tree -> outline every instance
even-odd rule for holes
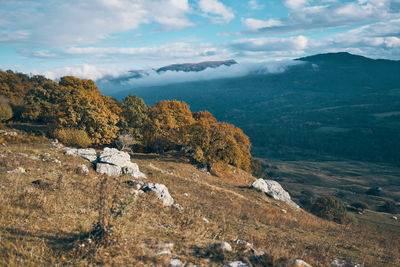
[[[121,103],[120,107],[121,109],[119,126],[120,130],[123,135],[129,134],[133,140],[130,140],[131,143],[138,144],[144,144],[144,134],[146,129],[148,129],[150,122],[150,112],[151,108],[144,103],[143,99],[136,96],[128,95]],[[126,136],[122,138],[126,141]]]
[[[186,134],[187,126],[191,125],[194,121],[193,117],[188,105],[185,103],[174,100],[172,101],[161,101],[156,103],[152,108],[150,112],[151,123],[146,132],[146,137],[149,147],[157,151],[164,151],[178,148],[187,143],[187,138]]]
[[[68,76],[61,78],[60,82],[44,81],[30,90],[25,97],[26,108],[21,117],[26,120],[44,122],[53,124],[55,128],[60,128],[82,130],[87,133],[93,144],[98,145],[110,144],[114,140],[119,129],[117,125],[119,118],[118,114],[120,110],[115,100],[101,95],[93,81]]]
[[[312,205],[311,212],[317,216],[328,220],[337,222],[338,223],[344,223],[347,217],[346,210],[343,201],[335,197],[331,196],[325,196],[317,199],[315,203]]]
[[[6,121],[12,118],[13,114],[12,109],[8,104],[7,102],[3,101],[0,98],[0,122]]]
[[[369,208],[368,204],[363,202],[354,202],[356,203],[352,203],[351,205],[358,210],[363,211]]]

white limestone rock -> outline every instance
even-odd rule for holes
[[[96,166],[96,172],[103,174],[105,174],[109,176],[120,176],[121,174],[121,167],[113,165],[101,163],[97,163]]]
[[[168,188],[163,184],[156,184],[148,182],[145,182],[141,190],[145,192],[154,192],[157,196],[158,199],[166,206],[171,206],[174,204],[174,200],[169,193]]]
[[[269,196],[277,200],[283,201],[287,203],[290,206],[294,208],[299,208],[299,207],[296,203],[292,201],[290,196],[288,192],[283,189],[281,185],[277,182],[273,180],[265,180],[261,178],[259,179],[258,179],[252,183],[252,187],[253,187],[262,191]]]
[[[65,155],[69,155],[78,156],[83,158],[93,163],[97,161],[97,152],[93,149],[82,149],[70,148],[66,148]]]

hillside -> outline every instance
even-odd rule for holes
[[[130,93],[138,95],[151,105],[157,101],[165,99],[176,99],[186,101],[194,111],[207,109],[219,120],[233,123],[242,129],[251,138],[253,145],[252,153],[258,157],[286,160],[309,159],[347,159],[395,164],[400,163],[400,141],[397,137],[400,133],[400,75],[400,61],[376,60],[346,53],[330,53],[301,58],[297,61],[304,63],[287,67],[284,73],[266,74],[261,70],[243,77],[185,82],[149,87],[136,87],[128,91],[109,93],[114,97],[121,98]]]
[[[121,199],[130,198],[133,188],[122,182],[133,178],[127,175],[118,177],[115,188],[100,195],[99,188],[104,177],[95,172],[89,162],[79,157],[64,155],[62,146],[51,144],[49,140],[27,138],[19,131],[16,136],[5,136],[6,143],[0,147],[0,191],[0,243],[2,247],[0,254],[0,265],[7,266],[38,265],[102,265],[169,266],[172,259],[178,259],[188,266],[218,266],[236,260],[251,262],[256,266],[292,266],[293,259],[302,259],[314,266],[330,266],[333,259],[343,259],[373,266],[398,266],[400,257],[399,234],[390,229],[398,229],[398,223],[390,220],[387,214],[366,212],[370,219],[379,220],[381,226],[386,225],[380,233],[369,227],[359,227],[356,219],[349,225],[340,225],[320,219],[302,210],[296,210],[249,187],[255,178],[241,170],[222,174],[218,177],[204,173],[189,163],[187,158],[176,153],[159,154],[131,154],[131,158],[147,176],[146,181],[165,184],[176,203],[182,206],[182,211],[172,207],[163,207],[153,194],[139,194],[134,203],[128,206],[113,226],[113,237],[107,247],[84,238],[99,218],[99,204],[112,197],[113,192]],[[210,245],[224,240],[233,246],[232,252],[209,250]],[[251,243],[253,250],[241,243],[238,239]],[[88,167],[89,173],[82,172],[82,163]]]

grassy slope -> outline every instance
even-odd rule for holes
[[[222,262],[241,259],[248,260],[247,256],[236,245],[232,254],[225,254],[224,258],[212,259],[204,255],[204,249],[216,241],[226,240],[232,244],[231,240],[238,238],[248,241],[257,248],[276,258],[288,258],[290,263],[294,258],[302,258],[314,266],[328,266],[332,258],[345,258],[375,266],[398,266],[400,262],[399,235],[388,232],[378,233],[370,229],[349,225],[343,226],[322,220],[302,211],[295,211],[248,187],[254,178],[243,172],[226,174],[216,177],[202,173],[184,159],[174,155],[134,155],[133,161],[138,163],[141,170],[147,174],[149,181],[166,184],[175,201],[184,207],[183,211],[164,207],[150,194],[141,194],[134,204],[115,226],[117,242],[107,248],[101,247],[88,254],[80,253],[77,238],[91,229],[92,223],[97,221],[98,186],[101,176],[91,170],[89,175],[76,174],[78,164],[90,165],[83,159],[63,155],[61,151],[57,151],[48,143],[30,145],[24,144],[8,144],[0,148],[0,153],[6,156],[0,160],[0,265],[46,265],[67,264],[78,265],[95,264],[108,265],[167,266],[170,258],[179,258],[190,266],[220,266]],[[36,156],[47,152],[51,153],[50,158],[59,157],[61,164],[46,160],[33,160],[17,153],[20,152]],[[160,245],[169,242],[175,243],[171,255],[157,256],[157,252],[161,250]],[[6,173],[18,167],[24,167],[27,173]],[[31,183],[36,179],[42,179],[41,187]],[[130,188],[122,188],[124,194],[129,195]],[[282,208],[288,209],[287,213],[280,212]],[[208,224],[203,221],[204,217],[210,220]],[[130,179],[121,176],[120,180]],[[196,180],[194,173],[200,175]]]

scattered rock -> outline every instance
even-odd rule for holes
[[[19,135],[18,134],[17,132],[13,131],[9,132],[5,130],[0,130],[0,133],[4,135],[15,136]]]
[[[191,177],[193,179],[198,179],[199,178],[199,174],[195,173],[193,173]]]
[[[188,197],[190,195],[187,193],[182,194],[186,197]]]
[[[144,192],[148,192],[151,191],[156,193],[158,199],[162,201],[163,205],[167,206],[171,206],[174,204],[174,200],[169,193],[168,188],[163,184],[156,184],[148,182],[145,182],[142,189]]]
[[[16,169],[7,171],[7,173],[24,173],[27,171],[25,169],[21,167],[17,167]]]
[[[283,201],[287,203],[290,206],[294,208],[299,208],[299,207],[296,203],[292,201],[288,192],[286,192],[278,182],[271,180],[265,180],[261,178],[259,179],[258,179],[252,183],[252,187],[253,187],[262,191],[273,198],[277,200]]]
[[[157,251],[156,255],[168,255],[173,253],[169,250],[163,250],[158,252]]]
[[[300,259],[296,259],[294,262],[294,265],[292,266],[297,267],[313,267],[304,261]]]
[[[19,156],[23,157],[27,157],[29,156],[25,153],[18,153]]]
[[[208,219],[204,217],[202,219],[205,223],[209,224],[207,223],[210,223]]]
[[[252,248],[253,246],[252,244],[244,240],[239,239],[235,239],[231,241],[233,242],[239,245],[239,244],[242,245],[246,246],[247,247]]]
[[[173,204],[173,207],[177,209],[178,210],[183,210],[184,208],[179,204]]]
[[[58,159],[57,158],[49,160],[54,163],[61,164],[61,161]]]
[[[4,158],[5,156],[6,155],[0,154],[0,158]]]
[[[39,158],[35,156],[30,156],[29,158],[33,160],[39,160]]]
[[[398,219],[396,216],[392,216],[391,219],[397,221]]]
[[[263,256],[264,254],[265,256],[265,252],[261,250],[251,249],[251,253],[252,252],[254,256],[259,257]]]
[[[49,153],[44,153],[40,156],[43,157],[41,158],[50,157],[51,154]]]
[[[342,259],[333,259],[331,263],[333,267],[361,267],[362,265],[358,263],[350,262],[347,261]]]
[[[223,265],[223,267],[251,267],[254,265],[240,261],[233,261],[235,262],[231,262],[227,264]]]
[[[37,180],[32,181],[32,184],[40,186],[42,184],[42,180],[39,179]]]
[[[171,267],[182,267],[184,265],[182,261],[179,259],[171,259],[170,263]]]
[[[287,213],[287,210],[285,209],[281,209],[282,214],[283,213]]]
[[[210,246],[212,247],[209,248],[214,249],[221,249],[223,251],[231,252],[232,250],[232,248],[230,244],[226,242],[222,241],[224,242],[218,242]]]
[[[356,212],[360,215],[364,214],[360,211]]]

